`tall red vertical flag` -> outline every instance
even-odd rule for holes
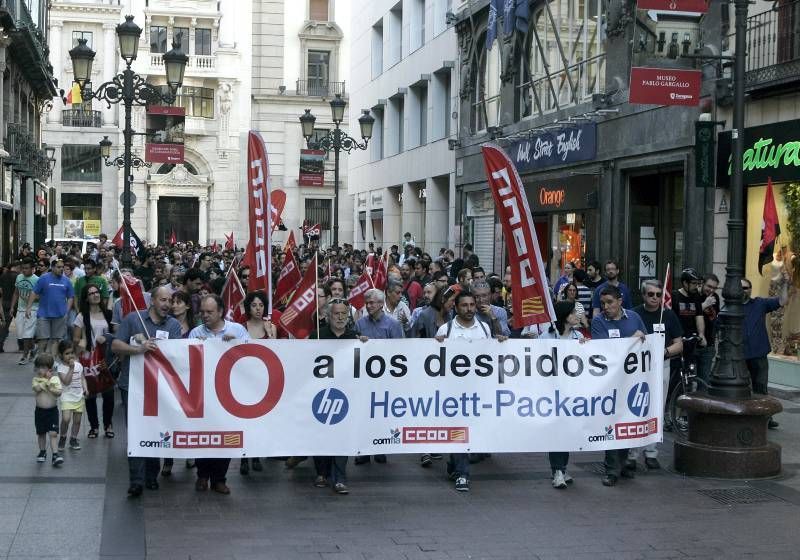
[[[519,175],[512,161],[500,147],[495,145],[484,145],[482,150],[488,182],[501,223],[511,266],[512,300],[514,323],[517,327],[551,322],[555,321],[555,315],[548,288],[536,233],[528,204]]]
[[[269,165],[264,141],[259,133],[251,130],[248,136],[248,169],[249,229],[250,236],[246,251],[245,264],[249,265],[251,274],[248,286],[250,290],[262,290],[268,295],[268,307],[266,315],[271,317],[272,309],[271,263],[271,233],[270,214],[268,210],[271,206]]]
[[[228,250],[235,250],[234,233],[232,231],[230,235],[226,234],[224,234],[226,239],[225,245],[225,249]]]
[[[176,233],[174,229],[172,229],[169,238],[169,242],[170,246],[176,245],[177,241]]]
[[[287,251],[284,257],[283,266],[276,284],[274,299],[279,302],[291,295],[303,278],[292,251]]]
[[[308,338],[315,327],[314,313],[317,307],[317,291],[316,282],[318,271],[317,255],[315,254],[301,282],[280,318],[279,323],[296,338],[301,339]]]
[[[293,231],[290,231],[287,240],[284,250],[285,251],[290,251],[294,250],[297,246],[295,238]]]
[[[762,220],[761,241],[759,251],[758,269],[759,273],[763,275],[762,268],[773,260],[773,256],[775,249],[775,242],[781,231],[774,196],[771,177],[768,180]]]

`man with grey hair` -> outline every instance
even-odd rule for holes
[[[488,283],[484,280],[473,280],[470,290],[474,296],[477,310],[476,316],[480,320],[490,325],[493,335],[497,335],[510,336],[510,329],[508,325],[508,319],[507,312],[504,308],[491,304],[491,289]]]
[[[390,280],[387,285],[385,294],[384,313],[396,320],[400,323],[403,329],[405,338],[410,334],[411,324],[410,318],[411,312],[407,304],[402,298],[403,287],[401,283]]]
[[[366,291],[365,296],[365,305],[367,313],[356,322],[355,330],[362,337],[367,337],[371,339],[385,339],[404,338],[403,328],[399,321],[391,317],[384,312],[385,297],[383,292],[374,288]],[[370,462],[370,456],[360,455],[355,458],[355,465],[361,465]],[[386,455],[375,455],[375,463],[386,463]]]
[[[661,282],[655,279],[651,279],[643,281],[642,288],[643,303],[633,309],[642,319],[645,325],[647,334],[661,332],[665,334],[664,367],[664,373],[665,381],[670,379],[670,360],[675,359],[675,364],[679,366],[679,359],[683,350],[683,344],[682,340],[683,332],[680,322],[676,314],[670,309],[664,308],[662,317],[661,305],[663,300],[663,291]],[[645,464],[648,469],[659,469],[660,465],[657,458],[658,451],[655,443],[644,447]],[[635,471],[639,452],[639,448],[630,448],[625,469],[631,471]],[[665,400],[669,395],[667,383],[663,383]]]

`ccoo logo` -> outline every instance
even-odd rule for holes
[[[637,416],[643,417],[648,415],[650,402],[650,392],[648,384],[645,382],[635,384],[629,391],[627,401],[630,411]]]
[[[333,425],[338,423],[346,417],[349,407],[347,398],[344,393],[339,390],[334,388],[321,390],[314,398],[312,402],[312,412],[317,421],[323,424]]]

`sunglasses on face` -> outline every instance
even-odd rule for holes
[[[663,295],[662,292],[647,292],[646,295],[648,297],[660,297]]]

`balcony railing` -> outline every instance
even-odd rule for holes
[[[62,125],[70,127],[91,127],[98,128],[102,126],[101,112],[94,110],[67,109],[62,111]]]
[[[5,161],[18,171],[43,180],[49,175],[48,159],[45,151],[37,146],[31,133],[25,126],[17,123],[8,123],[5,146],[10,155]]]
[[[308,80],[297,80],[296,89],[296,94],[302,96],[318,96],[322,97],[333,96],[337,94],[345,96],[345,82],[333,82],[325,80],[315,79]]]
[[[206,72],[215,71],[217,59],[216,55],[190,55],[187,65],[187,71]],[[150,65],[154,68],[163,68],[164,65],[162,53],[150,53]]]
[[[774,8],[749,17],[747,21],[747,37],[746,86],[749,90],[779,86],[800,80],[800,0],[793,0],[788,2],[776,3]]]

